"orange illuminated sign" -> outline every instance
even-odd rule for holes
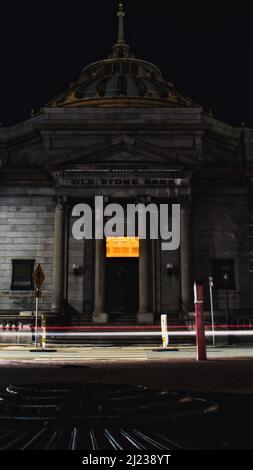
[[[131,237],[108,237],[106,240],[106,258],[139,258],[139,252],[140,254],[139,245],[139,238]]]

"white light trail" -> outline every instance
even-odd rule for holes
[[[47,338],[52,337],[113,337],[161,337],[162,333],[158,331],[156,332],[143,332],[145,331],[137,332],[55,332],[51,331],[46,334]],[[226,330],[224,331],[216,331],[215,336],[219,337],[228,336],[253,336],[253,330]],[[168,333],[169,337],[195,337],[197,332],[193,331],[169,331]],[[34,336],[34,333],[28,332],[0,332],[0,337],[11,337]],[[207,338],[213,336],[213,331],[206,331],[205,334]],[[40,333],[37,334],[40,336]]]

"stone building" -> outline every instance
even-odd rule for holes
[[[228,301],[230,318],[250,318],[253,301],[253,235],[252,196],[253,130],[245,127],[233,127],[217,120],[164,79],[159,69],[153,64],[135,58],[125,41],[124,30],[124,7],[120,1],[118,13],[119,30],[117,42],[108,58],[94,63],[83,69],[77,81],[28,120],[17,125],[0,128],[0,312],[1,318],[33,311],[34,299],[32,272],[39,262],[42,266],[46,276],[40,307],[57,321],[62,320],[99,323],[123,321],[128,322],[152,323],[159,320],[161,313],[165,313],[178,322],[188,318],[193,309],[193,279],[203,279],[206,291],[206,309],[209,310],[208,279],[211,274],[214,278],[214,304],[217,315],[224,315]],[[172,252],[161,251],[161,240],[140,240],[140,252],[138,257],[106,257],[106,240],[75,240],[72,235],[72,208],[83,201],[93,206],[96,195],[104,196],[105,201],[125,203],[130,202],[181,203],[181,245],[179,250]]]

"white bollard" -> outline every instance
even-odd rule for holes
[[[168,347],[169,343],[168,326],[167,315],[161,315],[161,322],[162,340],[162,346],[165,350]]]

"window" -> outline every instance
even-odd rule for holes
[[[139,258],[139,238],[129,237],[108,237],[106,240],[106,258]]]
[[[33,285],[32,275],[34,270],[34,266],[35,260],[12,260],[12,284],[11,289],[14,290],[33,290],[34,286]]]
[[[212,275],[214,280],[214,288],[222,290],[235,290],[235,261],[232,259],[212,259],[211,262],[212,271]]]

